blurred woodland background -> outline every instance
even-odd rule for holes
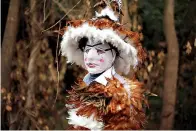
[[[62,38],[53,32],[64,26],[68,20],[79,19],[84,18],[88,19],[94,17],[94,5],[98,0],[1,0],[1,6],[2,10],[1,17],[1,109],[1,129],[27,129],[62,130],[67,128],[66,111],[65,105],[66,101],[66,90],[70,88],[76,77],[83,77],[86,72],[78,66],[74,65],[66,64],[66,58],[61,57],[59,50],[59,43]],[[196,124],[196,0],[122,0],[124,13],[123,22],[131,30],[140,32],[140,38],[147,52],[148,56],[144,64],[135,71],[135,75],[139,80],[144,82],[146,90],[155,94],[149,97],[149,102],[150,108],[147,109],[148,123],[144,129],[196,129],[195,122]],[[132,73],[126,76],[131,77]]]

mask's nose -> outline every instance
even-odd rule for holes
[[[90,49],[87,55],[87,59],[90,60],[94,60],[98,54],[97,53],[96,49],[95,48],[91,48],[93,49]]]

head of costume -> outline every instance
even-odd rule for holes
[[[100,73],[112,66],[114,66],[117,72],[126,74],[130,71],[130,67],[135,66],[140,62],[142,62],[146,55],[143,49],[139,39],[139,35],[137,32],[133,32],[126,29],[120,22],[120,15],[123,14],[121,10],[121,0],[102,0],[94,6],[102,8],[101,12],[95,12],[95,17],[91,19],[87,20],[79,20],[69,21],[68,23],[59,33],[63,35],[63,38],[61,42],[61,49],[62,55],[66,56],[69,62],[74,63],[83,67],[93,74]]]
[[[96,38],[89,38],[85,46],[83,51],[84,53],[84,62],[85,66],[89,73],[93,74],[97,74],[101,73],[105,71],[111,67],[113,66],[114,61],[116,57],[116,53],[115,48],[110,44],[105,42],[103,43],[98,42],[100,41],[95,41]]]

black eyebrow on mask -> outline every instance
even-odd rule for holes
[[[93,45],[88,45],[88,44],[85,46],[93,47],[98,45],[102,45],[102,43],[100,43]]]

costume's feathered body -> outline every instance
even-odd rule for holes
[[[69,90],[68,104],[71,105],[70,110],[75,110],[77,116],[83,116],[88,118],[92,117],[92,121],[95,120],[99,122],[103,123],[102,128],[100,129],[109,130],[118,130],[139,129],[143,129],[146,122],[145,112],[144,111],[143,104],[147,104],[145,98],[144,93],[144,89],[142,89],[142,85],[139,81],[127,80],[129,87],[129,92],[125,89],[118,79],[113,77],[112,79],[106,78],[108,82],[106,86],[103,85],[95,81],[88,86],[81,80],[79,80],[78,84],[74,86],[70,92]],[[77,130],[88,129],[88,128],[73,125],[68,129],[73,129]]]

